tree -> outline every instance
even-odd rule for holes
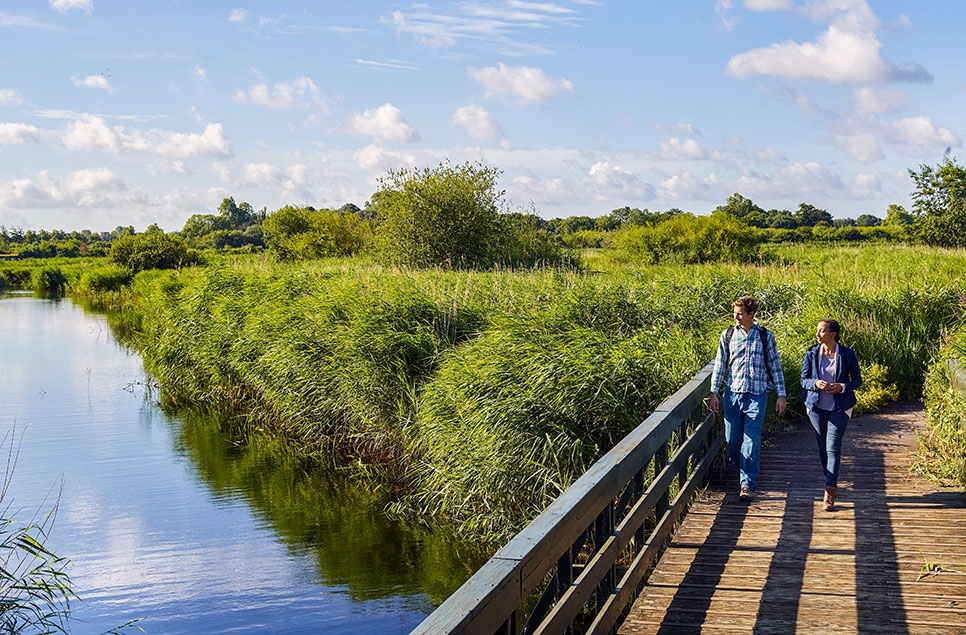
[[[908,227],[914,223],[915,217],[901,206],[892,203],[887,210],[886,217],[881,224],[887,226]]]
[[[727,200],[726,204],[716,208],[712,213],[717,213],[726,214],[741,219],[750,214],[757,212],[764,213],[763,209],[738,193],[734,193]]]
[[[172,269],[188,263],[196,258],[189,257],[189,253],[181,237],[166,234],[158,230],[135,235],[125,235],[118,238],[113,242],[109,255],[110,261],[125,267],[135,273],[150,269]]]
[[[497,169],[479,164],[466,163],[455,167],[445,162],[434,168],[425,168],[421,171],[405,169],[390,171],[387,176],[380,179],[380,189],[377,197],[379,221],[376,228],[380,252],[390,262],[412,266],[480,267],[493,265],[497,260],[501,226],[499,220],[504,192],[495,186],[500,173]]]
[[[912,228],[913,236],[922,242],[933,245],[949,247],[959,247],[966,246],[966,169],[947,157],[943,163],[935,167],[925,165],[921,165],[918,172],[908,170],[916,185],[916,190],[912,194],[915,222]]]
[[[281,260],[301,260],[335,256],[346,256],[358,252],[369,239],[370,231],[369,223],[358,214],[329,210],[316,210],[310,207],[299,208],[292,206],[286,206],[268,216],[262,224],[259,236],[264,238],[265,245]],[[259,225],[251,225],[246,232],[250,230]]]
[[[819,209],[812,205],[805,203],[801,203],[795,215],[796,220],[800,226],[815,226],[821,223],[833,224],[833,217],[825,210]]]
[[[882,224],[882,220],[874,215],[868,214],[861,214],[856,218],[855,223],[856,226],[865,227],[873,227],[878,226]]]

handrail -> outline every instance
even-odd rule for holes
[[[707,412],[702,400],[708,395],[713,364],[709,363],[594,465],[488,561],[414,630],[412,635],[558,633],[581,630],[587,633],[613,633],[627,606],[633,601],[648,571],[667,544],[674,526],[685,512],[723,443],[713,413]]]

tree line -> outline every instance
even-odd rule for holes
[[[584,216],[544,219],[533,211],[511,212],[498,185],[499,169],[477,163],[389,171],[363,209],[349,202],[336,210],[290,205],[271,212],[225,197],[216,213],[194,214],[179,231],[165,233],[154,224],[139,235],[132,227],[118,227],[110,232],[8,229],[0,225],[0,252],[21,257],[107,256],[135,270],[200,261],[204,251],[268,252],[278,259],[287,261],[366,253],[394,264],[413,266],[479,267],[574,263],[580,248],[617,247],[636,259],[659,261],[670,256],[689,262],[704,261],[728,247],[742,258],[762,243],[815,241],[897,241],[948,247],[966,246],[966,169],[950,158],[935,166],[923,165],[908,173],[915,183],[912,210],[891,204],[882,218],[866,213],[853,218],[833,218],[827,211],[802,202],[796,210],[767,210],[737,192],[707,215],[697,215],[675,208],[658,212],[626,206],[597,217]]]

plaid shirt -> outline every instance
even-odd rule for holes
[[[773,335],[769,330],[766,344],[769,348],[770,373],[766,370],[762,346],[763,330],[755,323],[747,334],[739,327],[735,326],[730,342],[729,365],[725,367],[725,331],[720,338],[711,381],[711,392],[718,393],[727,376],[729,389],[734,393],[762,394],[769,390],[774,390],[779,398],[786,396],[782,369],[776,343]]]

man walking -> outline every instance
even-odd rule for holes
[[[740,482],[740,500],[749,502],[755,498],[759,465],[762,431],[767,401],[767,390],[773,390],[777,393],[776,410],[779,415],[787,408],[783,373],[774,336],[771,332],[755,323],[754,318],[758,308],[755,298],[743,295],[732,304],[735,325],[725,330],[721,335],[712,375],[709,407],[716,414],[723,409],[726,442],[729,459],[739,468]],[[723,403],[717,394],[724,382]]]

